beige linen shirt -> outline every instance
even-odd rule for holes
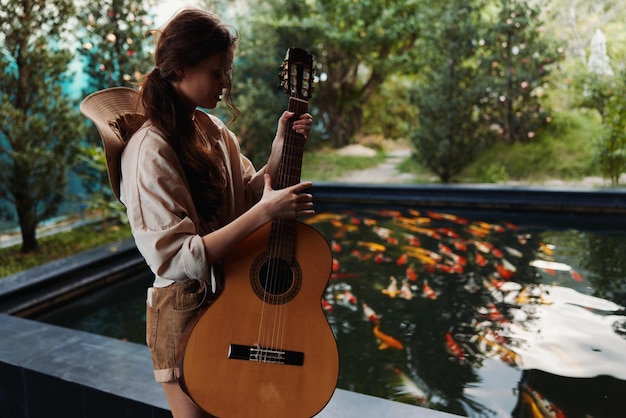
[[[210,149],[219,148],[224,158],[223,163],[230,194],[225,202],[220,219],[213,225],[205,225],[200,219],[195,208],[183,168],[177,155],[167,142],[160,131],[148,121],[133,135],[124,149],[121,159],[121,201],[126,207],[130,225],[137,247],[155,276],[154,287],[164,287],[176,281],[197,280],[210,280],[210,267],[207,263],[205,249],[201,236],[228,223],[245,211],[260,198],[264,187],[263,168],[257,172],[250,161],[240,153],[240,148],[236,137],[219,119],[200,110],[195,111],[195,121]]]

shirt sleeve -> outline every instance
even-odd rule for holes
[[[199,232],[198,219],[183,171],[175,152],[159,135],[148,129],[146,134],[130,141],[122,157],[123,197],[133,235],[138,249],[157,278],[174,281],[184,281],[189,279],[208,280],[209,272],[204,245]]]

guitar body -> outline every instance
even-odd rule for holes
[[[310,417],[318,413],[327,403],[333,394],[337,379],[339,365],[336,341],[320,304],[330,275],[332,255],[325,239],[316,229],[294,220],[296,235],[294,260],[288,264],[268,257],[267,248],[272,223],[267,224],[237,246],[224,261],[225,285],[222,294],[202,315],[189,334],[183,353],[181,368],[182,377],[181,386],[199,407],[218,417]],[[277,275],[283,277],[277,284],[268,284],[267,276]]]

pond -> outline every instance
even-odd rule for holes
[[[544,417],[579,416],[607,417],[626,416],[626,404],[621,399],[626,390],[626,227],[607,216],[523,213],[411,207],[359,208],[337,204],[306,220],[327,238],[334,256],[332,274],[321,304],[336,336],[340,355],[339,388],[471,417]],[[47,322],[136,342],[144,341],[144,311],[145,289],[151,282],[151,274],[146,272],[36,319]]]

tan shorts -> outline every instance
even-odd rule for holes
[[[185,282],[177,282],[162,288],[152,287],[148,289],[146,320],[146,341],[151,353],[156,382],[170,382],[178,380],[177,360],[180,340],[186,328],[190,321],[198,311],[212,295],[207,283],[194,280],[189,280]]]

